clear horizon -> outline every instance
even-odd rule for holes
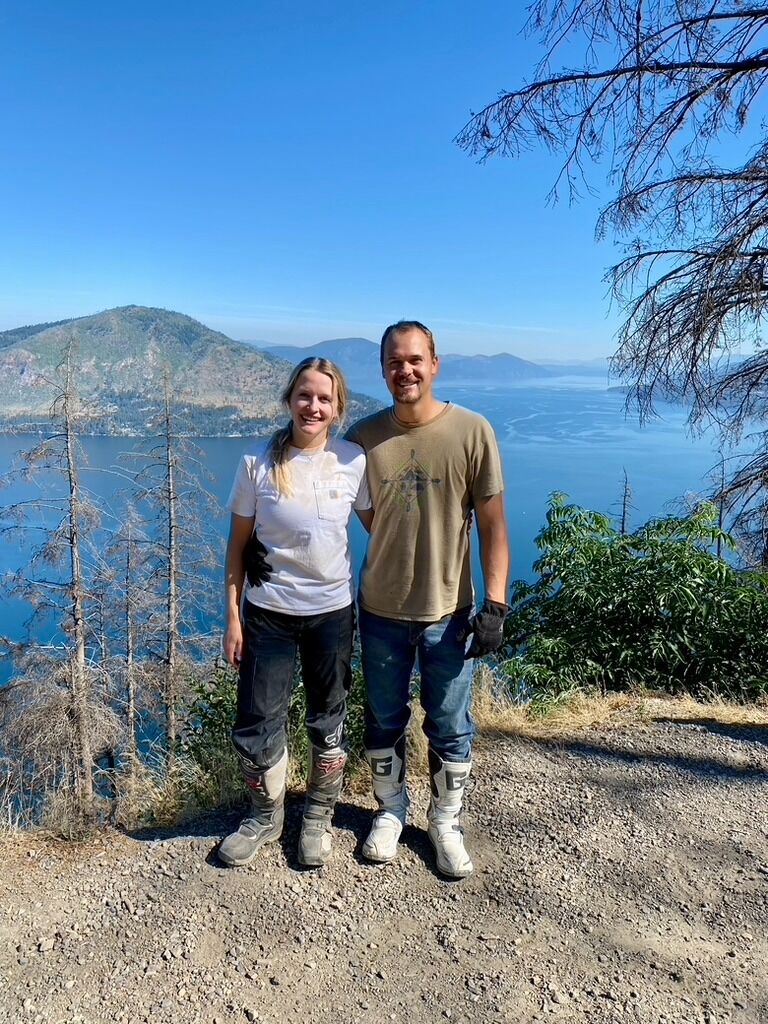
[[[584,355],[574,351],[569,358],[558,358],[547,355],[538,357],[526,356],[509,349],[502,349],[492,352],[469,351],[458,349],[447,349],[443,341],[443,335],[436,333],[435,337],[439,345],[439,354],[443,356],[466,356],[507,354],[543,365],[556,365],[564,363],[596,362],[609,359],[610,353]],[[308,342],[288,341],[276,341],[264,338],[240,337],[230,334],[211,323],[200,320],[205,326],[225,334],[233,340],[252,346],[262,346],[267,349],[274,347],[292,346],[300,349],[307,348],[330,341],[359,340],[367,341],[375,345],[379,344],[377,338],[356,334],[348,334],[323,337],[315,336]],[[42,323],[87,317],[108,310],[99,310],[94,312],[70,317],[54,317],[44,320],[33,320],[8,326],[0,326],[0,333],[18,328],[34,326]],[[165,307],[156,307],[168,312],[185,314],[183,310],[172,310]],[[128,303],[129,306],[138,306],[138,303]]]
[[[570,359],[556,359],[548,357],[542,357],[529,360],[544,365],[553,365],[583,362],[597,362],[608,359],[609,355],[581,357],[575,353]],[[369,342],[374,345],[379,345],[377,339],[354,335],[347,335],[331,338],[321,338],[307,344],[293,346],[299,349],[308,348],[315,344],[321,344],[331,341],[352,341],[359,340]],[[263,346],[268,350],[274,347],[283,347],[291,343],[272,342],[265,339],[232,338],[245,344]],[[447,350],[441,345],[439,351],[440,356],[466,356],[485,355],[489,353],[470,352],[454,350]],[[518,356],[518,358],[527,358],[507,350],[489,354]]]
[[[587,341],[584,351],[578,347],[579,341],[554,336],[547,338],[548,332],[540,328],[482,326],[484,331],[474,335],[468,327],[460,329],[454,325],[448,327],[439,319],[429,319],[428,324],[435,334],[441,352],[446,354],[477,355],[511,354],[535,362],[563,362],[609,358],[614,348],[608,340],[601,348]],[[262,333],[246,333],[251,321],[228,317],[208,316],[157,302],[140,303],[127,300],[116,306],[138,305],[155,307],[190,316],[212,329],[220,332],[237,341],[274,346],[288,345],[303,348],[329,340],[364,338],[374,342],[388,323],[400,318],[423,318],[405,313],[378,322],[326,320],[320,318],[312,323],[328,324],[328,332],[307,324],[277,325],[273,322],[256,322]],[[10,317],[0,306],[0,332],[41,323],[88,317],[117,306],[103,307],[92,309],[78,309],[60,313],[50,308],[46,314],[19,319]],[[535,332],[538,340],[532,341],[524,335]]]

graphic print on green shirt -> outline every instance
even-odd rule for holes
[[[382,484],[391,486],[404,506],[406,511],[410,511],[421,493],[431,485],[440,485],[440,479],[430,477],[429,473],[418,461],[415,450],[411,449],[409,460],[390,478],[382,480]]]

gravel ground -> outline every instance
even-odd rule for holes
[[[665,719],[640,724],[620,721],[557,740],[527,740],[504,734],[483,737],[476,748],[476,771],[465,822],[476,873],[462,883],[437,877],[425,832],[426,786],[414,785],[415,822],[406,828],[401,856],[393,865],[368,865],[358,853],[370,813],[368,800],[351,796],[337,810],[334,857],[322,871],[300,871],[294,855],[302,802],[291,800],[285,836],[245,869],[225,869],[216,861],[216,842],[235,822],[234,817],[210,817],[175,833],[104,834],[84,846],[67,846],[17,834],[0,841],[4,864],[0,886],[0,1020],[40,1024],[292,1022],[519,1024],[536,1021],[591,1022],[768,1022],[768,835],[767,831],[768,727]]]

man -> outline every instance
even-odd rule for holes
[[[428,739],[431,786],[428,832],[441,873],[461,879],[474,869],[459,824],[464,789],[470,773],[473,726],[469,711],[474,657],[496,651],[502,642],[509,557],[502,494],[503,485],[498,448],[491,427],[482,416],[437,399],[431,391],[439,366],[432,333],[419,321],[401,321],[385,329],[380,352],[383,375],[395,404],[355,424],[347,436],[366,450],[368,479],[374,512],[372,530],[360,581],[360,628],[363,667],[368,693],[365,744],[379,810],[363,849],[364,857],[381,863],[394,859],[409,803],[405,782],[405,731],[409,716],[409,680],[417,658],[420,674],[420,699],[425,712],[424,729]],[[468,519],[474,513],[480,539],[485,600],[474,618]],[[467,653],[468,634],[475,633]]]

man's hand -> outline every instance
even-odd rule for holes
[[[508,605],[488,600],[485,600],[480,610],[469,622],[469,630],[473,635],[472,642],[465,656],[465,660],[483,656],[497,651],[503,643],[503,628],[504,620],[509,610]]]
[[[268,553],[266,547],[259,541],[255,531],[244,547],[242,555],[243,565],[247,579],[250,585],[256,587],[260,586],[269,579],[273,569],[266,559]]]
[[[242,659],[243,649],[243,637],[242,626],[238,618],[227,621],[227,626],[223,638],[222,648],[224,656],[227,662],[234,667],[238,668]]]

